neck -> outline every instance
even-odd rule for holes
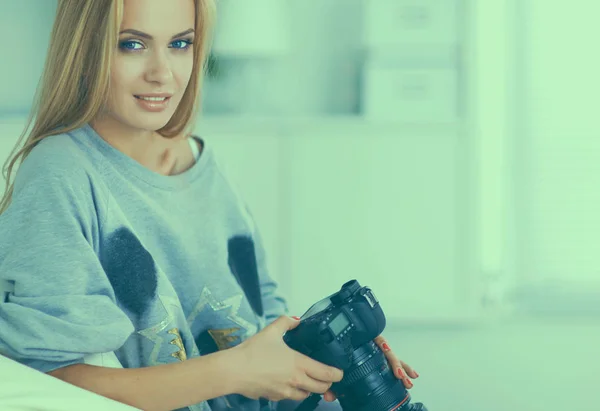
[[[109,117],[99,117],[89,123],[97,134],[112,146],[148,168],[156,170],[164,155],[166,150],[172,150],[183,140],[183,136],[178,136],[171,138],[164,137],[155,131],[129,127]]]

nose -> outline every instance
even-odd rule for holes
[[[155,51],[151,56],[149,60],[147,69],[145,75],[147,81],[162,84],[168,83],[173,77],[171,65],[168,56],[163,52],[159,51]]]

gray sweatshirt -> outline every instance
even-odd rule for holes
[[[132,368],[176,362],[235,346],[287,311],[285,300],[278,294],[276,282],[269,276],[259,235],[247,207],[222,173],[210,145],[206,145],[199,159],[188,171],[176,176],[163,176],[151,171],[108,144],[87,124],[70,133],[47,137],[34,148],[17,173],[12,204],[0,217],[0,279],[12,283],[15,289],[0,301],[0,353],[43,372],[81,362],[87,354],[115,352],[123,367]],[[259,402],[236,394],[193,406],[189,410],[259,410]]]

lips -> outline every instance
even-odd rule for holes
[[[147,95],[134,95],[134,97],[140,100],[151,102],[156,102],[158,103],[163,102],[167,100],[173,96],[169,94],[149,94]]]
[[[139,99],[146,101],[157,102],[162,102],[169,98],[165,97],[163,98],[161,97],[146,97],[134,96],[138,99]]]
[[[134,95],[134,96],[139,107],[148,112],[158,113],[163,111],[167,109],[169,105],[170,99],[172,96],[171,94],[161,93],[157,93],[155,94]]]

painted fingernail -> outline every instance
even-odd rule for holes
[[[299,317],[295,316],[292,317],[292,318],[299,321],[301,319]]]
[[[411,388],[413,387],[413,383],[411,381],[407,379],[408,380],[405,380],[406,385],[407,383],[407,388]]]
[[[382,346],[384,352],[386,352],[390,351],[390,348],[388,344],[387,343],[383,343]]]
[[[402,368],[398,366],[397,371],[401,379],[405,380],[406,378],[406,376]]]
[[[419,377],[419,375],[415,370],[414,372],[417,378]]]

